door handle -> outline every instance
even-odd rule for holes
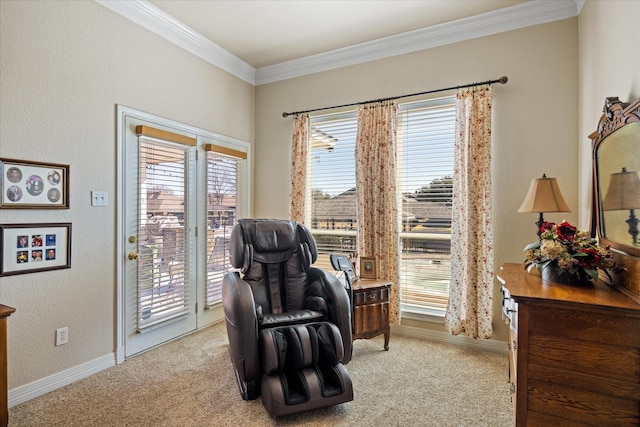
[[[138,259],[138,253],[134,252],[129,252],[128,257],[129,260],[134,260]]]

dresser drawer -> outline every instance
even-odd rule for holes
[[[385,302],[389,302],[389,291],[388,287],[383,287],[383,288],[354,291],[354,303],[356,306],[368,304],[372,304]]]
[[[509,354],[509,375],[510,389],[511,401],[514,407],[514,412],[516,408],[517,386],[517,351],[518,353],[517,332],[510,328],[509,333],[509,340],[508,344]]]

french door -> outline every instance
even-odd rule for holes
[[[125,136],[124,159],[125,168],[124,187],[124,268],[125,358],[133,355],[196,329],[196,219],[196,138],[176,132],[172,129],[159,129],[157,124],[127,116],[124,125]]]
[[[118,213],[117,278],[117,362],[197,329],[224,319],[221,301],[221,284],[223,275],[231,269],[228,259],[230,230],[238,219],[250,214],[250,159],[251,147],[248,143],[118,105]]]

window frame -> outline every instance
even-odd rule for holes
[[[440,319],[444,318],[449,298],[451,271],[450,267],[443,280],[448,280],[446,296],[439,295],[433,290],[424,293],[419,297],[434,302],[429,306],[423,306],[402,301],[405,297],[402,294],[407,292],[406,285],[401,283],[400,302],[401,315],[406,318],[408,314],[415,315],[423,315]],[[450,110],[448,114],[450,118],[449,126],[451,126],[450,135],[451,140],[449,148],[451,152],[450,162],[451,168],[451,177],[453,178],[455,139],[455,96],[449,96],[420,100],[399,104],[399,121],[402,114],[410,110],[433,109],[446,109]],[[434,242],[440,241],[449,243],[448,255],[441,259],[430,259],[430,265],[438,265],[438,262],[450,262],[451,222],[449,216],[449,233],[438,232],[430,233],[413,233],[404,231],[403,216],[399,214],[401,247],[405,246],[407,238],[417,238]],[[401,248],[399,269],[402,282],[403,261],[406,262],[404,249]],[[403,151],[400,135],[397,142],[399,154]],[[402,199],[403,192],[398,190],[398,197]],[[402,200],[399,200],[398,205],[402,211]],[[398,166],[398,175],[404,171]],[[442,275],[442,271],[434,275]],[[401,128],[400,122],[397,128]],[[437,248],[432,250],[437,252]]]

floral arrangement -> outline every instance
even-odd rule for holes
[[[563,222],[559,225],[549,222],[543,222],[540,228],[540,238],[537,242],[527,245],[524,250],[526,251],[525,267],[530,271],[534,266],[541,272],[547,268],[554,268],[556,274],[561,275],[567,274],[586,280],[598,279],[598,269],[614,268],[614,259],[608,247],[604,248],[599,246],[597,240],[591,237],[587,232],[581,231],[567,222]]]

